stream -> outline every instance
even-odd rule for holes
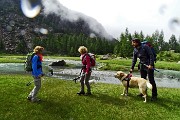
[[[46,59],[48,60],[44,60],[43,65],[43,70],[45,74],[49,74],[48,71],[49,68],[52,68],[54,72],[53,76],[50,77],[52,77],[61,79],[72,80],[76,77],[79,76],[81,69],[81,61],[67,60],[64,61],[68,64],[72,64],[76,67],[69,68],[60,66],[58,67],[51,67],[47,65],[51,63],[51,62],[56,61],[58,61],[54,59],[50,59],[52,60]],[[161,87],[176,88],[180,88],[180,76],[179,71],[167,70],[158,69],[159,71],[160,72],[155,71],[155,79],[157,87]],[[117,71],[101,71],[96,68],[94,68],[92,72],[92,75],[90,79],[94,79],[97,82],[115,84],[120,84],[120,81],[116,78],[113,76],[115,75]],[[0,63],[0,72],[2,73],[11,74],[9,73],[23,74],[25,73],[24,68],[24,64],[22,63]],[[133,76],[140,77],[140,74],[137,72],[133,72]],[[127,74],[127,71],[123,71],[126,72]],[[98,67],[100,66],[99,64]]]

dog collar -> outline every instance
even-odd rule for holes
[[[121,82],[122,81],[128,76],[124,76],[121,78]]]

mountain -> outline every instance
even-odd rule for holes
[[[0,47],[4,47],[5,50],[10,53],[16,53],[16,47],[17,49],[19,43],[23,41],[27,46],[27,49],[32,49],[32,40],[36,37],[40,37],[41,39],[45,38],[47,33],[54,34],[61,34],[65,33],[74,34],[79,34],[81,33],[86,35],[90,37],[95,37],[106,38],[107,40],[111,40],[112,38],[105,30],[101,24],[99,23],[94,19],[83,14],[70,10],[69,9],[65,7],[56,0],[45,0],[42,4],[43,6],[41,11],[40,14],[33,18],[29,18],[25,16],[21,10],[20,6],[20,2],[16,0],[1,0],[0,3]]]

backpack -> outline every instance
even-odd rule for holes
[[[83,58],[84,59],[86,55],[89,55],[91,63],[91,67],[94,67],[96,64],[96,59],[95,54],[91,53],[87,53],[87,54],[83,56],[82,60],[83,62]]]
[[[32,52],[27,54],[24,66],[25,71],[30,72],[32,71],[32,58],[33,58],[35,54],[36,53]]]
[[[151,42],[145,41],[144,41],[140,43],[144,46],[149,46],[150,47],[152,52],[154,56],[154,60],[156,63],[157,58],[156,60],[157,55],[153,47],[150,43]]]

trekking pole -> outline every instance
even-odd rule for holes
[[[151,68],[154,70],[158,72],[161,72],[155,68]],[[148,67],[148,65],[141,63],[142,64],[147,67]]]
[[[53,74],[53,69],[51,69],[49,70],[50,74],[50,75],[47,73],[46,77],[47,76],[52,76]],[[29,82],[25,85],[27,86],[31,85],[32,82],[33,84],[34,80],[33,80]],[[41,75],[44,76],[45,76],[45,74]],[[43,77],[42,80],[45,80]]]
[[[34,81],[34,80],[31,81],[26,84],[26,86],[30,86]],[[45,80],[43,77],[42,80]]]
[[[35,81],[33,80],[29,82],[25,85],[27,86],[31,85],[32,81],[33,82]]]
[[[84,68],[82,68],[79,76],[74,78],[73,81],[75,81],[75,84],[77,80],[81,78],[82,69]]]
[[[84,67],[85,66],[82,66],[81,71],[79,75],[79,76],[74,78],[73,81],[76,83],[77,80],[81,78],[82,71]]]
[[[160,73],[162,73],[162,74],[167,76],[167,75],[161,72],[155,68],[153,68],[151,69]],[[168,77],[173,79],[175,77],[168,75]],[[142,64],[147,67],[148,67],[148,65],[141,63]],[[178,80],[179,80],[179,79],[178,78]]]

